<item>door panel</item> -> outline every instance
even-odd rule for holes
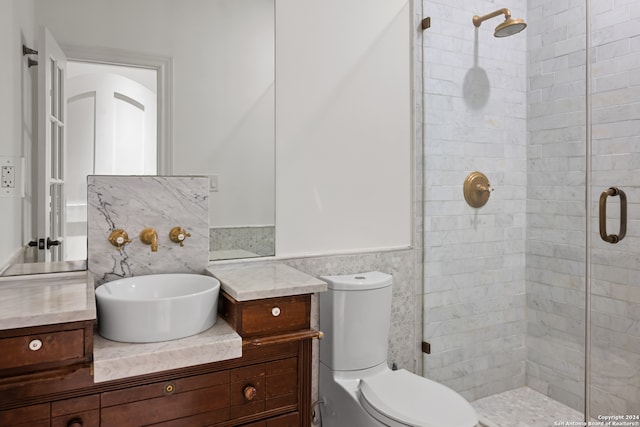
[[[61,261],[63,257],[63,248],[65,231],[64,222],[64,159],[66,139],[65,123],[66,119],[65,82],[67,58],[49,31],[43,27],[40,36],[38,82],[39,86],[38,115],[39,119],[38,134],[38,188],[37,237],[39,245],[38,261]]]
[[[591,88],[592,147],[591,218],[592,229],[591,260],[592,269],[591,316],[590,416],[597,419],[599,415],[640,416],[640,111],[638,100],[640,89],[640,66],[637,42],[640,38],[640,20],[623,7],[591,14],[592,50],[593,54]],[[622,236],[626,224],[626,231],[623,238],[602,239],[599,230],[601,221],[606,230],[605,236]],[[602,196],[606,205],[603,211],[598,204]],[[622,419],[627,422],[639,423],[640,419]],[[626,222],[624,204],[626,198]],[[612,186],[620,191],[611,191]]]

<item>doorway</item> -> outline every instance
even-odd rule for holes
[[[68,60],[67,68],[66,92],[68,122],[67,127],[65,217],[66,242],[64,260],[86,259],[87,207],[86,182],[87,175],[156,175],[158,171],[158,140],[157,136],[158,120],[158,73],[156,69],[145,67],[125,66],[105,63]]]

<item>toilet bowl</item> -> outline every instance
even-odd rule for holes
[[[376,427],[380,426],[447,427],[475,427],[478,423],[478,417],[471,405],[461,396],[450,388],[402,369],[393,371],[387,367],[387,354],[391,309],[392,276],[379,272],[367,272],[362,274],[320,277],[329,285],[327,292],[320,294],[320,327],[326,336],[320,343],[320,370],[319,387],[322,423],[323,427]]]

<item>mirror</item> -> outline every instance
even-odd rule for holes
[[[158,69],[158,175],[202,175],[210,177],[210,259],[225,259],[275,255],[275,188],[274,35],[274,0],[107,0],[34,0],[34,28],[46,27],[72,62],[107,63],[124,66]],[[68,218],[82,218],[82,201],[71,200]],[[84,228],[80,220],[66,225],[69,236]],[[69,166],[71,153],[67,152],[65,161]],[[74,110],[88,110],[82,106],[75,106]],[[25,229],[24,224],[14,224]]]

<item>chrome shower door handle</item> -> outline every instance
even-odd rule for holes
[[[614,244],[622,240],[626,236],[627,213],[627,201],[626,194],[621,190],[615,187],[612,187],[601,193],[599,201],[599,229],[601,238],[606,242]],[[606,206],[608,196],[620,196],[620,220],[619,235],[614,234],[608,235],[606,229],[606,222],[607,218],[606,213]]]

